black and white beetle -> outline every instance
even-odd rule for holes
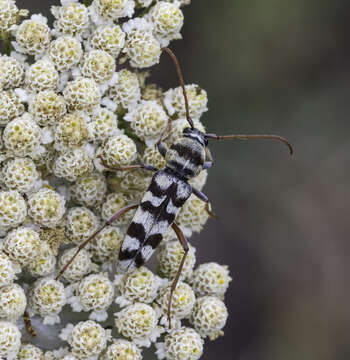
[[[140,267],[149,259],[171,226],[175,232],[184,250],[184,254],[182,258],[175,278],[172,283],[168,308],[168,318],[170,327],[170,316],[172,297],[180,276],[189,249],[186,239],[178,225],[174,221],[180,209],[192,193],[208,204],[208,197],[200,191],[192,187],[187,181],[199,174],[202,170],[212,168],[213,160],[208,147],[208,139],[271,139],[280,141],[288,145],[291,155],[293,151],[292,147],[286,139],[276,135],[232,135],[222,136],[204,133],[195,128],[189,113],[189,106],[181,70],[177,58],[169,48],[162,48],[163,51],[169,54],[175,65],[177,73],[183,92],[187,120],[190,127],[183,130],[183,137],[170,146],[168,151],[162,141],[157,144],[159,152],[165,159],[167,164],[165,168],[161,170],[147,164],[133,165],[112,170],[125,170],[142,169],[155,172],[148,189],[144,195],[140,204],[127,206],[116,213],[99,229],[79,247],[77,251],[67,264],[63,267],[56,278],[57,280],[71,264],[79,252],[99,233],[107,226],[112,224],[123,214],[132,209],[138,208],[128,228],[119,253],[119,269],[124,272]]]

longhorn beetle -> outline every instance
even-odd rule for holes
[[[186,117],[190,127],[183,129],[183,137],[178,140],[167,149],[161,140],[157,145],[159,151],[166,161],[166,166],[161,170],[146,164],[133,165],[112,169],[118,171],[123,170],[144,169],[155,173],[147,190],[142,199],[140,204],[135,204],[124,207],[112,216],[106,223],[84,242],[80,246],[74,255],[58,274],[56,278],[57,280],[71,264],[79,252],[98,234],[107,226],[112,224],[122,215],[131,209],[138,208],[128,228],[119,253],[119,269],[124,272],[140,267],[149,259],[170,227],[174,230],[183,248],[184,252],[176,275],[172,283],[171,288],[167,314],[170,328],[171,324],[170,316],[173,293],[179,280],[189,248],[185,237],[181,229],[174,221],[180,209],[192,193],[208,205],[208,197],[203,193],[189,184],[188,180],[196,176],[203,170],[212,167],[213,161],[211,154],[207,146],[209,139],[221,140],[226,139],[271,139],[280,141],[287,145],[292,155],[293,149],[286,139],[276,135],[228,135],[222,136],[204,133],[195,128],[189,112],[189,106],[181,69],[175,54],[168,48],[161,49],[168,54],[174,63],[183,93],[185,105]],[[209,206],[206,210],[210,213]]]

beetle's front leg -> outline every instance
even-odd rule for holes
[[[214,163],[212,155],[209,148],[207,146],[205,149],[207,159],[204,163],[203,166],[203,170],[204,170],[208,169],[212,167]]]
[[[192,187],[192,191],[194,195],[198,197],[198,198],[206,203],[206,210],[209,215],[210,216],[214,218],[218,218],[216,214],[210,209],[209,200],[209,199],[204,193],[197,189],[193,188]]]
[[[101,161],[104,167],[110,171],[128,171],[141,169],[144,170],[155,172],[159,170],[155,167],[151,165],[147,164],[142,164],[144,163],[139,164],[124,166],[119,167],[115,167],[109,166],[101,157]]]
[[[167,150],[167,149],[164,143],[162,142],[158,142],[157,145],[158,150],[161,155],[165,158]]]

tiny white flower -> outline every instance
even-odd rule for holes
[[[50,29],[47,25],[47,19],[39,14],[33,14],[31,19],[25,20],[16,28],[14,32],[16,37],[16,42],[11,42],[17,52],[32,55],[42,55],[48,47],[50,43],[51,37],[51,33]]]
[[[113,111],[116,110],[118,105],[129,110],[133,109],[141,99],[141,93],[139,81],[137,75],[126,69],[124,69],[118,72],[118,77],[111,85],[109,92],[110,97],[113,101],[112,104],[106,102],[106,106],[110,105],[115,108],[109,108]]]
[[[122,30],[119,25],[109,25],[104,24],[100,26],[94,31],[86,45],[86,49],[89,50],[92,48],[99,50],[103,50],[107,52],[116,58],[125,45],[125,34]]]
[[[156,347],[157,349],[156,354],[158,359],[175,360],[179,359],[194,360],[198,360],[201,356],[203,352],[203,341],[197,332],[191,328],[183,327],[182,328],[173,330],[169,334],[165,336],[164,342],[156,343]]]
[[[142,100],[140,104],[136,106],[133,110],[129,112],[124,116],[124,120],[129,121],[132,129],[134,130],[135,134],[145,141],[147,146],[154,146],[159,140],[164,133],[168,125],[169,120],[167,115],[161,106],[155,101],[151,101]]]
[[[181,39],[180,31],[183,25],[184,19],[183,13],[179,7],[179,3],[171,3],[163,1],[159,1],[152,7],[150,12],[149,17],[152,22],[154,26],[154,33],[156,37],[161,44],[162,47],[167,46],[171,40],[176,39]]]
[[[27,91],[28,90],[26,90],[22,88],[16,88],[14,91],[19,98],[20,102],[26,103],[27,102],[28,102],[29,95]]]
[[[20,349],[18,355],[17,359],[26,360],[42,360],[43,358],[43,351],[38,347],[28,343],[26,344],[22,344]]]
[[[48,325],[53,326],[51,325],[59,324],[61,320],[60,321],[60,317],[56,314],[51,314],[53,315],[48,315],[44,317],[43,318],[43,323],[44,325]]]
[[[74,325],[70,323],[69,323],[63,328],[62,328],[58,336],[60,336],[58,337],[64,341],[67,341],[74,327]]]
[[[6,321],[0,321],[0,357],[9,360],[15,359],[20,348],[21,342],[21,333],[16,325]]]
[[[63,284],[58,281],[53,279],[49,277],[45,277],[37,280],[33,285],[30,291],[30,305],[32,310],[37,314],[43,317],[46,324],[50,324],[52,325],[60,322],[60,319],[57,315],[61,312],[63,307],[66,303],[66,297]]]
[[[131,272],[126,274],[122,277],[116,276],[114,283],[117,284],[119,290],[121,295],[116,298],[115,301],[121,307],[132,304],[134,302],[138,302],[149,303],[153,301],[157,295],[160,286],[163,284],[161,280],[145,267],[141,267]]]
[[[161,327],[157,325],[157,317],[156,313],[152,307],[146,304],[141,303],[137,303],[127,307],[115,314],[115,322],[119,332],[124,336],[131,339],[136,345],[148,347],[158,338],[163,331]]]
[[[205,263],[198,266],[193,273],[193,275],[190,280],[190,283],[193,289],[197,294],[201,296],[208,295],[217,296],[223,298],[225,293],[228,288],[229,284],[232,279],[229,274],[228,266],[218,264],[213,262],[208,262],[210,263]]]
[[[207,336],[212,340],[224,335],[222,329],[225,325],[227,320],[228,314],[227,308],[223,302],[219,299],[215,297],[211,296],[206,296],[198,299],[191,315],[190,321],[194,326],[198,333],[204,338]]]
[[[177,239],[175,240],[168,241],[160,245],[160,250],[158,254],[159,268],[161,274],[170,279],[173,279],[176,275],[181,259],[184,253],[184,251],[181,245]],[[195,257],[196,250],[193,246],[189,244],[189,249],[184,265],[180,278],[180,279],[184,279],[192,277],[193,270],[196,260],[196,255]]]
[[[185,85],[185,87],[188,99],[190,116],[198,120],[204,112],[208,110],[207,105],[207,95],[206,91],[195,84],[188,84],[190,85]],[[186,113],[185,112],[185,104],[182,90],[181,86],[174,89],[170,89],[164,93],[164,104],[169,114],[178,118],[184,117]]]
[[[31,16],[31,20],[35,21],[36,22],[40,22],[47,25],[48,21],[47,17],[46,17],[41,14],[34,14]]]
[[[123,51],[130,60],[131,66],[138,68],[144,68],[149,67],[158,63],[161,52],[161,46],[159,42],[153,34],[152,29],[153,28],[152,24],[143,19],[133,19],[123,25],[123,29],[127,34],[127,39]]]
[[[107,331],[94,321],[88,320],[90,321],[80,322],[74,327],[69,335],[68,339],[68,343],[70,344],[72,353],[80,358],[86,358],[97,357],[105,349],[110,338],[110,331]]]
[[[11,285],[6,285],[0,288],[0,319],[10,321],[17,321],[18,318],[22,316],[25,310],[27,304],[27,300],[25,295],[24,290],[20,285],[16,284],[9,284]]]
[[[134,8],[135,4],[133,0],[94,0],[92,6],[92,7],[96,12],[100,18],[113,20],[117,20],[121,17],[131,17],[134,12]],[[95,22],[97,17],[94,17]]]

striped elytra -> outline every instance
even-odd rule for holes
[[[179,211],[192,192],[192,188],[187,181],[187,176],[179,171],[181,158],[179,154],[177,156],[178,161],[176,167],[166,165],[165,169],[157,171],[151,181],[150,185],[143,198],[130,224],[123,242],[119,255],[119,270],[124,271],[131,270],[144,264],[151,256],[174,221]],[[178,142],[181,151],[186,150],[184,146]],[[190,163],[191,169],[195,166]],[[176,148],[171,150],[177,152]]]

